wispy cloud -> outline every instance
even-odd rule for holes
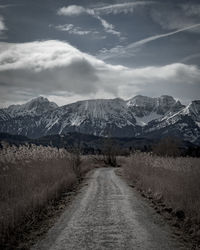
[[[2,31],[6,29],[5,22],[4,24],[4,19],[1,15],[0,17],[0,31]]]
[[[58,15],[72,16],[76,16],[77,14],[77,16],[81,14],[86,13],[90,15],[94,15],[94,11],[91,9],[85,8],[81,6],[77,5],[71,5],[67,7],[63,7],[59,9],[57,13],[58,13]]]
[[[131,44],[128,46],[126,47],[129,48],[134,48],[145,44],[158,39],[166,37],[171,36],[178,33],[189,30],[199,27],[200,27],[200,23],[198,24],[197,24],[187,27],[171,32],[163,34],[153,36],[139,41]]]
[[[0,5],[0,9],[11,7],[16,6],[12,4],[7,4],[5,5]]]
[[[200,16],[200,4],[194,4],[190,3],[188,4],[187,2],[186,4],[182,4],[181,7],[184,12],[187,16]]]
[[[169,4],[166,4],[164,9],[164,7],[160,5],[156,5],[155,8],[152,8],[150,13],[151,13],[152,20],[158,24],[165,30],[169,30],[180,29],[183,27],[191,26],[197,24],[195,23],[199,23],[200,9],[200,4],[195,4],[191,3],[187,4],[182,4],[173,3]],[[195,33],[200,33],[200,29],[190,29],[187,31]]]
[[[108,5],[102,7],[94,8],[94,11],[99,14],[118,14],[122,13],[126,14],[130,12],[132,12],[138,7],[146,6],[147,5],[151,5],[155,3],[155,1],[136,1],[134,2],[129,2],[116,4]]]
[[[96,17],[100,22],[104,28],[106,32],[117,36],[120,37],[121,35],[122,34],[118,31],[116,31],[114,25],[113,25],[109,23],[104,19],[97,15],[95,15],[95,19]]]
[[[121,33],[118,31],[116,31],[114,25],[113,25],[109,23],[104,19],[97,13],[96,13],[94,9],[85,8],[81,6],[75,5],[71,5],[67,7],[63,7],[59,9],[57,13],[58,15],[71,16],[77,16],[83,14],[87,14],[93,17],[99,21],[103,27],[106,32],[117,36],[120,37]]]
[[[183,59],[180,60],[180,63],[186,63],[194,59],[199,58],[200,58],[200,53],[196,53],[194,54],[193,54],[183,58]]]
[[[5,24],[3,16],[0,15],[0,38],[2,38],[4,31],[8,29],[7,28]]]
[[[115,57],[127,57],[132,56],[131,52],[133,53],[137,51],[142,46],[153,41],[167,37],[189,30],[194,29],[200,27],[200,23],[187,27],[185,27],[181,29],[175,30],[175,31],[157,35],[146,38],[130,44],[129,45],[124,47],[122,46],[118,46],[113,48],[109,50],[105,49],[101,50],[99,54],[97,56],[102,59],[107,59]]]
[[[92,33],[96,33],[96,34],[99,32],[88,30],[84,30],[79,27],[76,27],[72,24],[65,24],[63,25],[59,25],[55,26],[56,29],[61,31],[65,31],[69,33],[69,34],[80,35],[87,35]]]

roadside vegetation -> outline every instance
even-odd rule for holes
[[[0,249],[7,249],[7,243],[12,240],[18,242],[18,231],[23,232],[24,226],[29,227],[35,223],[48,205],[60,199],[63,193],[72,191],[81,181],[86,173],[94,167],[115,167],[122,166],[123,172],[128,179],[132,186],[134,186],[146,197],[159,207],[167,214],[177,219],[174,223],[177,227],[183,227],[186,232],[195,237],[200,239],[200,158],[190,157],[181,157],[181,142],[172,138],[165,138],[151,148],[151,152],[146,152],[134,151],[131,147],[129,150],[120,148],[116,141],[108,137],[102,144],[102,150],[96,155],[90,156],[81,154],[80,145],[66,149],[47,146],[38,146],[31,144],[16,146],[9,146],[5,142],[0,150]],[[158,208],[158,212],[162,211]]]
[[[172,156],[167,156],[167,149],[163,146],[165,149],[162,156],[160,148],[156,146],[156,151],[160,152],[157,156],[155,153],[146,153],[136,152],[127,157],[123,157],[120,159],[120,163],[123,167],[125,175],[129,180],[142,194],[144,196],[150,199],[153,203],[158,205],[156,208],[159,210],[159,206],[160,204],[161,210],[157,212],[163,211],[170,215],[174,216],[176,219],[173,226],[185,228],[183,230],[195,238],[200,239],[200,197],[199,193],[200,189],[200,158],[184,157],[174,157],[176,151],[178,155],[177,147],[172,153],[170,147],[169,150]]]
[[[71,151],[70,153],[66,150],[49,147],[30,145],[15,147],[17,146],[12,146],[4,145],[3,149],[0,150],[0,249],[6,249],[6,243],[13,238],[18,230],[26,224],[34,224],[38,216],[45,207],[59,198],[63,192],[71,191],[81,180],[84,174],[90,170],[93,166],[92,158],[88,156],[81,156],[78,150]]]
[[[108,138],[104,140],[103,148],[102,153],[103,161],[105,165],[106,166],[117,167],[117,155],[118,155],[120,151],[118,147],[116,142],[112,139],[110,138]]]

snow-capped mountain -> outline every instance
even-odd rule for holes
[[[163,96],[156,98],[141,96],[136,96],[127,101],[119,98],[113,99],[105,99],[81,101],[63,106],[59,107],[54,103],[48,101],[48,99],[41,97],[34,99],[29,102],[22,105],[13,105],[5,109],[0,109],[0,132],[5,132],[15,134],[25,135],[33,138],[51,134],[64,134],[68,132],[78,132],[95,135],[102,136],[129,137],[146,137],[151,138],[171,135],[175,135],[192,142],[198,143],[200,140],[200,101],[194,101],[186,107],[170,96],[163,95]]]
[[[181,109],[177,112],[169,112],[164,116],[163,117],[158,119],[151,122],[146,126],[144,128],[142,132],[143,136],[151,137],[152,138],[168,135],[179,137],[188,141],[199,144],[200,142],[200,101],[198,100],[194,101],[187,106]]]
[[[24,104],[20,105],[12,105],[5,109],[3,111],[7,113],[11,117],[13,118],[16,117],[29,115],[32,116],[36,116],[41,115],[46,112],[52,111],[54,109],[58,107],[56,103],[51,102],[50,103],[48,99],[41,96],[40,97],[32,99],[32,100]]]
[[[138,95],[127,101],[127,104],[129,108],[136,118],[137,122],[138,125],[143,126],[147,125],[150,121],[161,118],[167,113],[170,112],[174,112],[178,111],[185,106],[178,101],[175,101],[173,97],[165,95],[162,96],[158,98],[154,98]]]
[[[92,100],[82,101],[72,104],[64,106],[59,109],[57,109],[48,116],[47,119],[48,123],[47,123],[46,127],[50,133],[63,133],[77,131],[83,133],[104,136],[134,136],[139,128],[136,124],[136,120],[133,113],[128,109],[125,101],[121,99],[117,98],[118,99],[104,100]]]

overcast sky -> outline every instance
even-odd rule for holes
[[[104,0],[100,1],[88,0],[0,0],[0,107],[16,103],[21,103],[41,95],[46,97],[60,105],[80,100],[98,98],[112,98],[119,97],[127,99],[139,94],[150,96],[170,95],[186,104],[195,99],[200,99],[200,1],[190,0],[125,0]]]

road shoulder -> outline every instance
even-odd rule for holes
[[[114,170],[116,174],[117,175],[126,182],[133,191],[135,193],[146,203],[149,208],[152,208],[157,216],[161,218],[170,228],[171,229],[173,238],[175,238],[186,246],[188,250],[199,250],[200,246],[197,241],[187,234],[181,229],[181,224],[180,226],[181,221],[178,220],[176,215],[173,213],[159,200],[154,199],[142,190],[138,189],[136,185],[132,182],[130,180],[123,172],[123,168],[118,168]]]
[[[69,191],[63,192],[58,200],[55,200],[46,207],[39,213],[37,218],[34,221],[34,223],[30,223],[25,226],[25,229],[23,226],[23,231],[20,231],[20,227],[19,230],[19,237],[16,242],[12,245],[10,245],[4,250],[17,249],[24,250],[28,250],[35,244],[43,238],[50,229],[54,226],[56,222],[62,215],[66,209],[73,201],[79,192],[83,187],[88,185],[88,180],[92,174],[94,170],[93,168],[91,171],[87,173],[79,185],[78,183]]]

